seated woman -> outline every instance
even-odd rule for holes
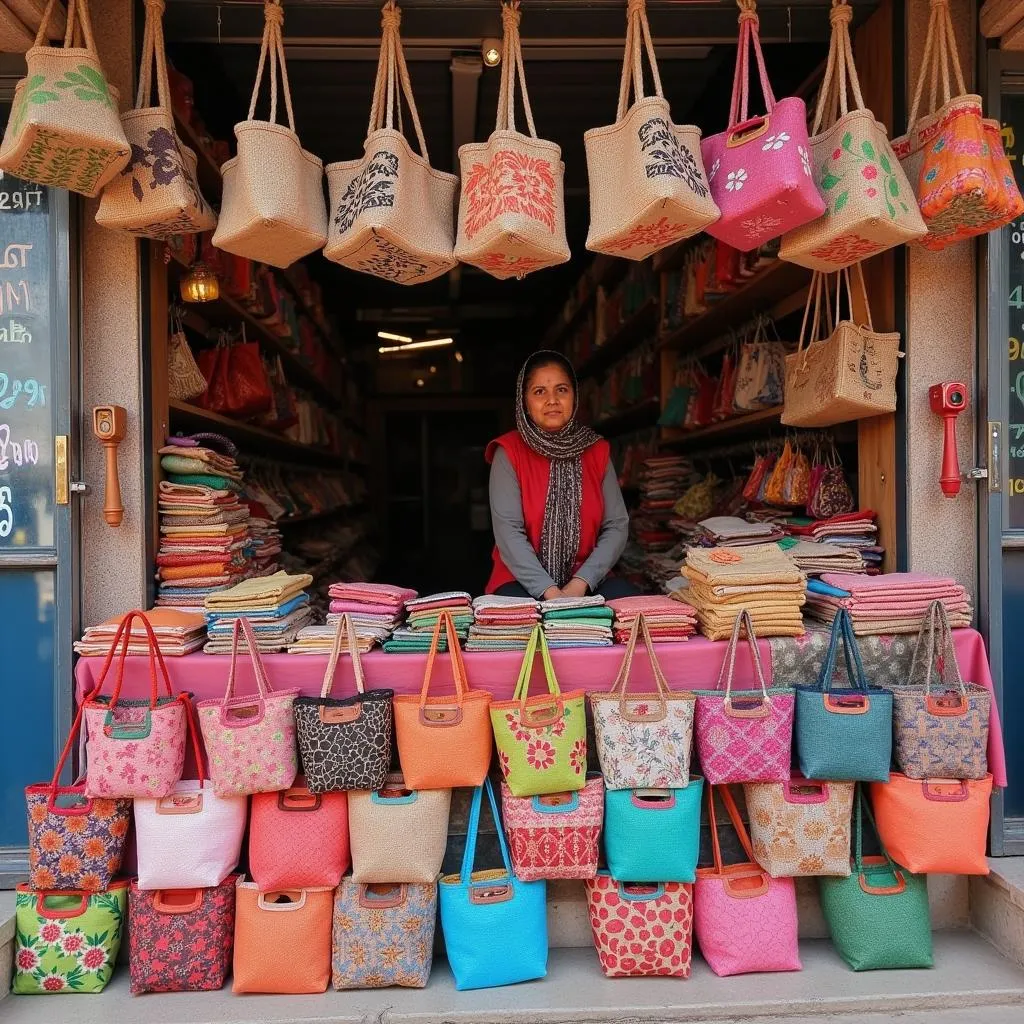
[[[629,519],[611,460],[609,443],[575,420],[578,404],[576,374],[568,359],[554,351],[539,351],[526,360],[517,380],[516,428],[488,445],[486,457],[491,466],[489,488],[492,523],[495,536],[494,565],[487,593],[545,599],[600,594],[610,599],[639,593],[629,582],[608,575],[626,547]]]

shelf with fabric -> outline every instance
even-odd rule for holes
[[[783,406],[776,406],[722,420],[704,427],[688,431],[677,428],[663,428],[662,442],[668,446],[677,447],[687,446],[710,438],[725,437],[750,433],[762,433],[758,428],[764,425],[773,425],[780,421],[783,410]]]
[[[568,318],[557,317],[545,334],[542,348],[561,349],[564,343],[579,324],[588,311],[593,311],[598,289],[603,288],[608,292],[629,270],[629,261],[599,254],[584,274],[589,280],[586,291]],[[573,290],[579,289],[580,285],[579,280]]]
[[[588,358],[577,369],[577,376],[581,381],[601,374],[632,351],[652,334],[656,324],[658,315],[658,299],[653,296],[648,299],[627,319],[610,333],[605,342],[597,346]]]

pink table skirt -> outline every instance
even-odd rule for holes
[[[715,688],[727,646],[724,641],[713,642],[698,636],[684,643],[657,644],[658,659],[672,690]],[[613,684],[623,661],[624,646],[593,649],[559,650],[551,653],[561,690],[607,691]],[[197,700],[222,696],[226,691],[229,655],[193,654],[165,659],[173,690],[189,690]],[[361,657],[367,688],[386,687],[398,693],[418,693],[422,685],[426,654],[387,654],[377,651]],[[471,687],[489,690],[498,700],[511,698],[523,658],[519,652],[471,652],[463,655]],[[273,688],[298,688],[306,695],[320,694],[328,655],[269,654],[262,659]],[[958,661],[964,678],[993,689],[983,638],[975,629],[953,630]],[[149,695],[149,661],[144,655],[127,658],[122,694],[135,699]],[[996,786],[1006,786],[1005,756],[997,708],[993,700],[988,757]],[[76,665],[76,687],[78,700],[95,686],[104,659],[84,656]],[[653,690],[654,682],[646,650],[636,651],[630,690]],[[743,644],[737,652],[734,686],[741,689],[757,686],[748,648]],[[453,683],[448,655],[437,656],[430,693],[452,693]],[[356,692],[351,662],[347,657],[340,660],[332,690],[333,696],[346,696]],[[255,680],[249,658],[240,655],[235,692],[256,692]],[[771,653],[768,640],[758,641],[767,684],[771,686]],[[531,693],[543,692],[545,685],[539,658],[534,668]],[[116,664],[107,678],[104,691],[111,694],[116,676]]]

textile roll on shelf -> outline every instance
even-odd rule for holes
[[[694,539],[700,545],[710,547],[739,547],[769,543],[781,539],[784,535],[783,529],[774,522],[751,522],[735,516],[714,516],[700,521]]]
[[[473,600],[474,622],[470,628],[465,649],[469,651],[525,650],[536,623],[540,621],[539,603],[531,598],[507,597],[486,594]]]
[[[251,626],[260,652],[272,652],[285,649],[295,641],[298,631],[310,623],[311,617],[308,595],[305,590],[313,581],[309,574],[292,575],[282,571],[269,576],[248,579],[227,590],[209,596],[205,603],[209,640],[204,649],[206,653],[231,653],[234,619],[245,618]]]

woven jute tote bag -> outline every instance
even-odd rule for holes
[[[93,38],[87,0],[69,0],[63,47],[47,46],[47,27],[52,17],[56,0],[49,1],[32,48],[26,54],[27,75],[16,86],[12,111],[0,149],[0,169],[40,185],[64,188],[93,198],[128,162],[131,151],[118,115],[119,93],[107,83]]]
[[[392,0],[382,10],[382,42],[363,158],[327,165],[326,172],[329,187],[331,217],[324,257],[349,268],[402,284],[426,283],[456,266],[453,250],[457,177],[431,168],[399,34],[401,11]],[[400,129],[400,89],[408,104],[420,153],[415,152]]]
[[[783,424],[807,427],[821,427],[892,412],[896,409],[895,381],[898,369],[900,334],[896,332],[878,332],[874,330],[861,265],[852,268],[858,279],[863,300],[866,324],[858,324],[854,318],[849,268],[836,275],[835,315],[838,323],[833,324],[826,274],[815,273],[809,293],[797,351],[786,356]],[[850,319],[839,320],[840,285],[844,284],[850,307]],[[827,338],[817,342],[822,325],[822,304],[825,308]],[[809,336],[807,332],[813,303],[814,315]]]
[[[584,135],[590,194],[590,226],[586,246],[591,251],[640,260],[667,246],[697,234],[721,215],[711,196],[700,152],[701,130],[693,125],[675,126],[664,95],[646,13],[645,0],[630,0],[628,7],[626,43],[615,124],[589,130]],[[645,97],[642,61],[641,39],[650,64],[655,94]],[[631,88],[636,100],[628,107]]]
[[[470,143],[459,148],[462,184],[455,257],[465,263],[472,264],[499,279],[520,278],[533,271],[567,262],[570,256],[565,227],[563,184],[564,169],[558,144],[538,139],[528,95],[519,35],[520,12],[518,0],[501,5],[504,32],[501,80],[495,131],[485,143]],[[515,85],[517,76],[523,100],[529,136],[515,129]]]
[[[269,0],[264,4],[265,22],[260,58],[247,120],[235,125],[237,155],[222,166],[223,196],[220,219],[212,244],[238,256],[283,268],[323,246],[326,240],[327,216],[323,188],[323,168],[321,160],[303,149],[296,133],[282,38],[284,13],[279,0]],[[270,101],[269,121],[253,120],[268,55],[269,59]],[[287,113],[288,127],[278,124],[278,70]]]
[[[180,234],[193,234],[213,229],[217,221],[216,215],[201,193],[196,176],[196,153],[182,144],[176,133],[171,105],[162,23],[164,0],[146,0],[146,15],[139,83],[135,109],[122,114],[121,121],[132,152],[131,160],[120,175],[107,186],[101,198],[96,220],[103,227],[123,230],[140,237],[163,239]],[[157,105],[151,106],[154,62],[156,66]]]
[[[853,8],[844,0],[834,0],[830,16],[832,31],[828,61],[819,94],[809,147],[814,178],[827,207],[822,217],[787,233],[782,240],[780,258],[818,271],[834,272],[894,246],[921,238],[927,231],[908,180],[890,145],[885,128],[865,106],[853,57],[849,28]],[[853,108],[848,105],[847,78],[852,92]]]

